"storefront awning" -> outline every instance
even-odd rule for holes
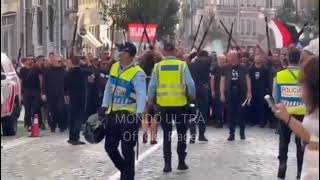
[[[78,27],[77,32],[80,37],[82,37],[85,42],[86,43],[90,46],[94,48],[98,48],[103,46],[103,45],[91,32],[86,29],[84,22],[85,14],[83,13],[81,14],[79,14],[78,25]]]

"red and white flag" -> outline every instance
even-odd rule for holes
[[[299,38],[298,33],[296,27],[292,26],[293,25],[284,24],[275,19],[272,19],[268,24],[269,28],[273,31],[275,38],[276,48],[288,47],[289,46],[293,43],[297,43]]]

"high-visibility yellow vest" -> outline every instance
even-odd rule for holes
[[[157,104],[161,107],[181,107],[186,105],[187,103],[186,88],[186,84],[184,74],[186,67],[187,66],[185,62],[175,59],[167,59],[169,60],[164,60],[156,64],[154,70],[156,71],[157,77],[157,88],[156,93],[157,95],[156,100]]]
[[[300,78],[300,70],[298,69],[290,70],[286,69],[277,73],[276,80],[277,88],[277,92],[278,102],[282,103],[286,106],[289,113],[289,114],[294,115],[305,115],[306,113],[306,108],[304,103],[302,99],[302,87],[299,85],[298,78]],[[295,77],[289,72],[291,71],[295,76]]]
[[[112,66],[110,75],[111,75],[110,79],[112,88],[112,94],[114,94],[112,98],[113,102],[112,103],[112,110],[110,104],[107,114],[111,112],[122,111],[127,111],[130,113],[136,113],[137,106],[136,101],[136,95],[132,81],[135,76],[138,72],[143,71],[140,67],[135,65],[131,67],[130,67],[120,74],[119,72],[120,68],[120,66],[119,61]]]

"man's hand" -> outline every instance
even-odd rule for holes
[[[212,98],[215,98],[215,91],[213,89],[211,92]]]
[[[65,104],[69,104],[70,103],[70,99],[69,96],[64,96]]]
[[[275,116],[284,122],[287,123],[287,120],[288,122],[290,116],[285,105],[281,104],[277,104],[276,107],[277,109],[275,113]]]
[[[43,101],[47,101],[47,98],[45,94],[43,94],[42,93],[41,98]]]
[[[97,111],[99,117],[104,117],[106,115],[107,107],[102,107],[98,109],[98,113]]]
[[[222,103],[225,103],[226,99],[225,100],[225,95],[223,94],[222,93],[220,99]]]

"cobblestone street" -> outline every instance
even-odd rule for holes
[[[247,141],[240,141],[238,136],[234,142],[225,141],[228,134],[227,129],[221,129],[209,128],[208,133],[209,143],[203,144],[198,143],[188,146],[188,153],[187,162],[190,167],[190,170],[183,172],[176,171],[177,164],[176,145],[176,138],[174,138],[173,153],[173,174],[162,174],[163,163],[162,154],[162,146],[160,145],[153,147],[149,144],[145,145],[140,144],[140,159],[136,168],[136,179],[139,180],[244,180],[268,180],[277,179],[276,176],[278,164],[277,156],[278,146],[278,137],[273,130],[268,129],[252,128],[247,128]],[[4,148],[1,152],[1,178],[7,180],[18,180],[22,179],[29,180],[79,180],[83,179],[98,180],[110,180],[115,178],[117,171],[113,166],[103,149],[104,142],[97,145],[71,146],[66,142],[67,138],[67,132],[54,134],[44,131],[42,137],[36,138],[23,137],[8,141],[6,137],[2,137],[2,145]],[[288,176],[287,180],[293,180],[296,174],[295,146],[291,143],[289,157]]]

